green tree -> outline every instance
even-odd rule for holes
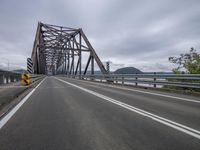
[[[180,74],[182,69],[186,70],[186,73],[193,74],[200,74],[200,54],[198,53],[197,52],[194,48],[191,48],[189,52],[189,53],[182,54],[181,53],[179,57],[169,57],[169,61],[173,63],[178,65],[178,67],[173,69],[173,72],[176,74]]]
[[[172,70],[174,74],[180,74],[184,73],[193,74],[200,74],[200,54],[193,48],[191,48],[189,52],[184,54],[180,54],[180,56],[178,57],[169,57],[169,61],[172,63],[177,64],[177,67],[173,69]],[[188,90],[198,92],[200,92],[200,89],[191,88],[187,87],[183,87],[169,86],[165,86],[163,87],[168,89],[183,90]],[[192,82],[199,83],[200,81],[195,79],[194,80],[180,79],[167,79],[168,81],[177,82]]]

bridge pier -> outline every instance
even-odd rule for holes
[[[10,76],[8,74],[6,77],[6,84],[10,83]]]
[[[2,75],[4,74],[0,75],[0,84],[4,84],[4,75]]]
[[[16,80],[13,74],[11,77],[10,75],[10,82],[15,82]]]

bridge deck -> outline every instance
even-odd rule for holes
[[[142,150],[169,149],[171,150],[176,149],[199,149],[200,145],[200,103],[199,98],[191,97],[183,98],[176,98],[178,95],[171,95],[171,98],[165,96],[145,93],[144,91],[140,92],[132,90],[123,89],[105,85],[77,80],[72,80],[60,77],[47,77],[36,89],[33,93],[4,126],[0,127],[0,150],[13,149],[22,149],[26,150],[45,149],[51,149],[100,150],[110,149],[119,150],[127,150],[138,149]],[[1,119],[0,124],[3,124]],[[191,128],[186,128],[186,126]]]

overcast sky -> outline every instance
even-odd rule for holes
[[[78,28],[82,28],[99,56],[103,62],[108,61],[112,61],[111,68],[112,70],[126,66],[132,66],[144,71],[170,71],[173,67],[168,61],[168,57],[175,56],[188,51],[191,47],[195,47],[199,52],[200,48],[200,0],[0,0],[0,67],[6,67],[9,59],[11,67],[19,68],[22,67],[26,68],[26,58],[31,56],[31,54],[34,38],[38,21],[46,23]]]

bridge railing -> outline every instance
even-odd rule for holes
[[[18,82],[21,80],[21,73],[17,72],[10,71],[0,70],[0,85],[7,84],[11,83]],[[43,75],[39,75],[31,74],[30,77],[31,80],[36,80],[42,76]]]
[[[107,82],[121,84],[139,86],[152,87],[159,88],[165,86],[187,87],[190,88],[200,88],[200,74],[159,74],[153,73],[155,74],[120,74],[100,75],[66,75],[69,77],[82,79],[86,80],[90,80],[102,82]]]
[[[0,84],[7,84],[12,82],[16,82],[20,81],[20,73],[9,71],[0,70]]]

